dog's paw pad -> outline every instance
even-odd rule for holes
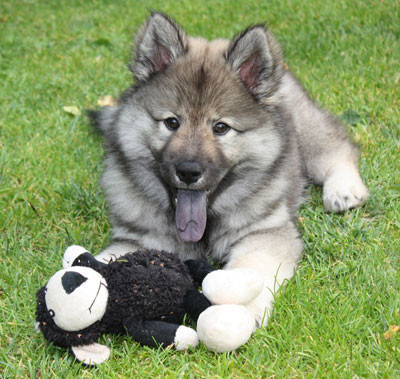
[[[340,170],[331,175],[324,184],[323,193],[323,201],[326,211],[331,212],[342,212],[346,210],[360,206],[365,202],[368,197],[368,191],[361,179],[357,170]]]
[[[207,275],[203,281],[202,288],[204,295],[214,304],[238,304],[245,305],[247,304],[260,294],[264,286],[264,281],[262,275],[257,270],[244,268],[234,268],[236,269],[218,270],[214,271]]]

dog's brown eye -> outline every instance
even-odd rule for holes
[[[219,122],[213,126],[213,130],[214,134],[219,135],[223,135],[227,133],[231,128],[226,124],[222,122]]]
[[[164,120],[164,123],[169,130],[176,130],[178,129],[180,125],[179,121],[175,118],[171,117]]]

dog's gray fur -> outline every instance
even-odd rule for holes
[[[163,14],[153,12],[138,35],[134,62],[131,67],[138,83],[123,94],[117,106],[104,108],[91,114],[105,136],[106,156],[102,184],[107,197],[113,228],[113,244],[100,254],[99,258],[108,259],[138,248],[162,249],[177,253],[183,259],[204,257],[225,264],[225,268],[246,267],[257,269],[265,276],[266,290],[253,301],[251,308],[259,325],[263,324],[264,311],[271,311],[273,294],[284,280],[291,277],[301,255],[303,245],[295,224],[297,210],[303,199],[304,188],[309,181],[323,185],[324,204],[327,211],[340,211],[363,204],[368,194],[357,170],[357,150],[349,140],[345,129],[337,120],[314,103],[289,71],[285,70],[279,45],[263,25],[251,27],[230,41],[222,40],[210,41],[188,37],[178,25]],[[207,223],[203,237],[197,242],[184,242],[178,235],[175,224],[175,197],[177,188],[207,191]],[[177,175],[175,171],[180,162],[198,162],[202,169],[201,179],[187,185]],[[219,121],[233,127],[225,135],[215,135],[212,128]],[[169,130],[163,121],[172,116],[180,121],[178,130]]]

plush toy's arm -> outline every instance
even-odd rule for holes
[[[185,310],[189,315],[193,321],[197,322],[199,315],[209,307],[213,304],[201,293],[197,289],[193,288],[188,290],[185,295],[184,300],[184,306]]]
[[[204,260],[187,260],[184,262],[189,269],[190,274],[192,277],[195,283],[199,286],[201,286],[203,279],[211,272],[216,270],[216,268],[206,261]]]
[[[165,347],[174,344],[177,350],[184,350],[191,346],[196,347],[199,342],[196,331],[183,325],[179,325],[160,321],[143,320],[131,317],[123,321],[123,323],[129,334],[135,340],[141,344],[151,347],[155,347],[161,344]]]

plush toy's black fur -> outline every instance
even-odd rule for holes
[[[55,323],[50,312],[47,309],[45,301],[46,287],[44,286],[36,293],[37,299],[36,319],[40,329],[49,343],[51,342],[58,346],[67,348],[73,346],[78,346],[90,344],[97,340],[101,334],[107,331],[106,325],[99,321],[82,330],[74,332],[68,332],[58,327]]]
[[[37,292],[37,307],[36,316],[40,328],[47,340],[59,346],[66,347],[85,345],[95,342],[102,333],[124,333],[126,324],[130,320],[157,320],[180,324],[186,311],[185,304],[188,300],[186,295],[194,290],[198,292],[189,271],[188,267],[172,254],[158,251],[139,251],[125,255],[116,261],[109,264],[95,264],[95,268],[90,263],[81,264],[90,266],[101,274],[106,279],[109,294],[106,312],[101,320],[86,328],[75,332],[67,332],[61,329],[54,323],[51,313],[47,309],[45,302],[46,285]],[[203,309],[210,305],[204,297]]]

